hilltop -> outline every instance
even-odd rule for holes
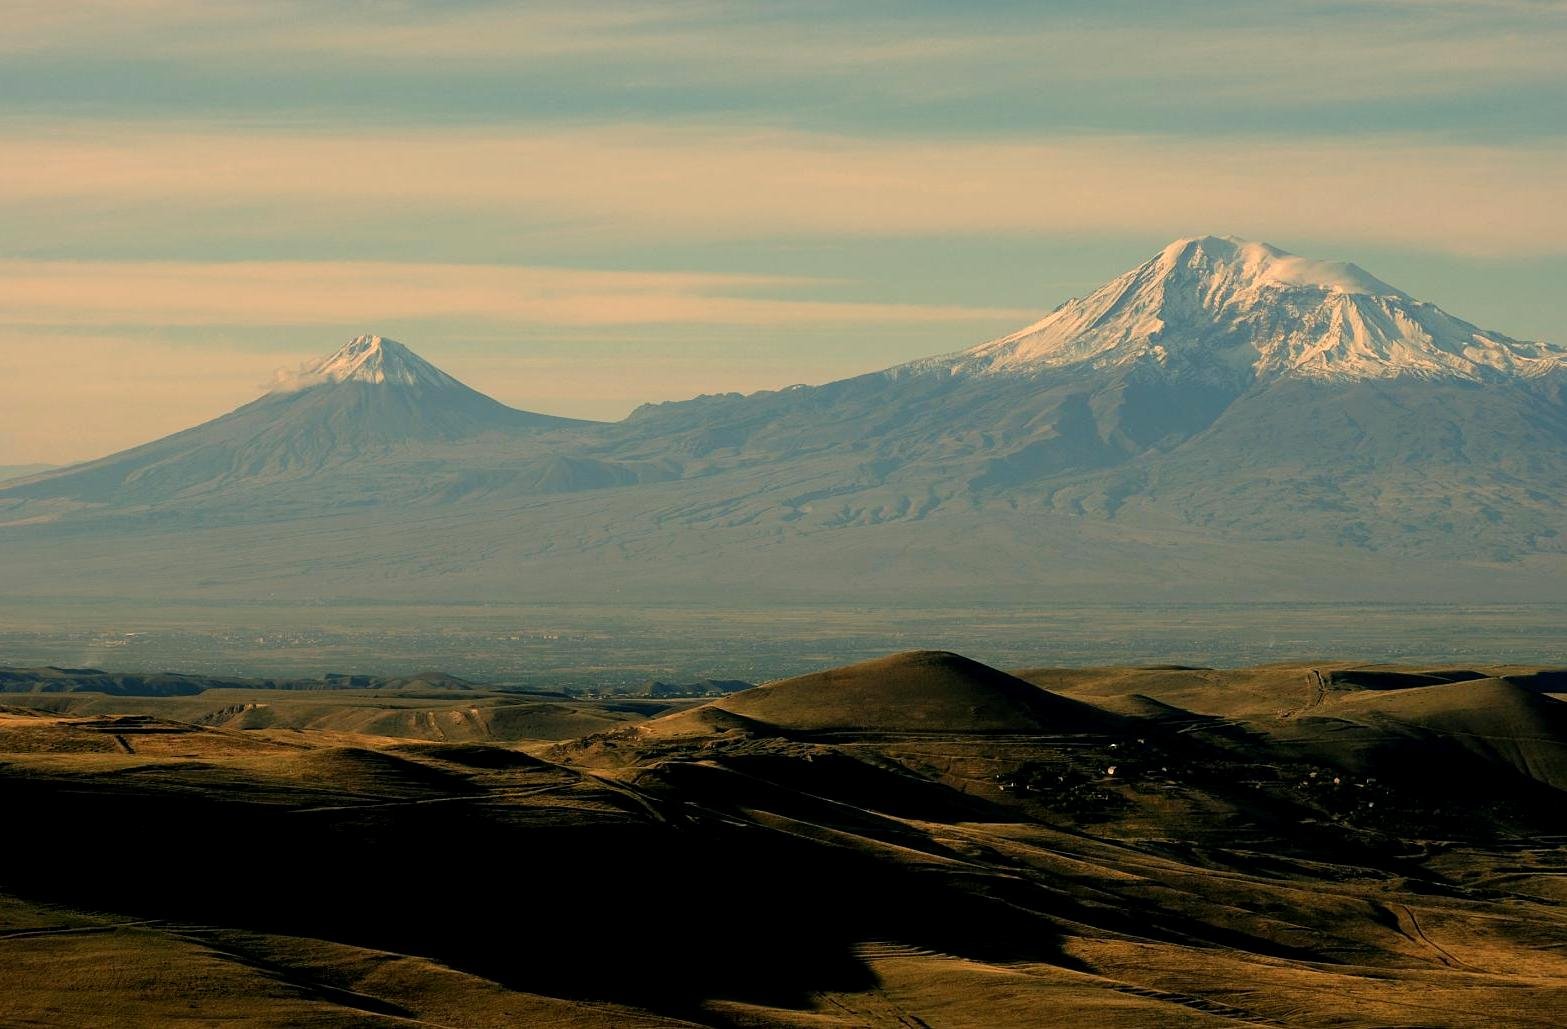
[[[1056,1024],[1558,1024],[1567,1008],[1562,845],[1567,671],[1517,666],[1401,667],[1334,662],[1233,669],[1179,667],[1000,670],[947,651],[913,651],[772,682],[711,701],[582,701],[428,686],[422,691],[211,691],[199,695],[9,694],[0,708],[0,780],[15,824],[51,827],[23,837],[29,869],[0,886],[9,973],[0,1022],[169,1021],[224,1018],[268,1023],[670,1025]]]

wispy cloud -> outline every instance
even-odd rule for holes
[[[1493,147],[1417,137],[1385,138],[1373,149],[1356,140],[1196,140],[1139,136],[1078,136],[1037,143],[956,139],[876,141],[822,134],[730,130],[699,125],[518,132],[304,133],[85,124],[38,133],[15,126],[3,138],[8,160],[0,167],[0,216],[47,217],[55,234],[135,232],[168,242],[193,231],[224,234],[241,254],[246,241],[286,232],[300,238],[386,221],[482,216],[494,233],[548,231],[562,238],[593,234],[607,241],[963,234],[1117,233],[1171,236],[1220,230],[1264,237],[1289,235],[1406,245],[1462,253],[1558,253],[1567,247],[1567,207],[1559,202],[1567,171],[1567,145]]]
[[[761,325],[968,322],[991,318],[1025,318],[1029,311],[947,305],[866,303],[735,294],[765,288],[820,286],[812,281],[760,276],[634,272],[498,266],[379,262],[108,262],[0,260],[0,308],[11,325],[65,326],[143,324],[174,326],[321,325],[359,322],[370,326],[413,319],[450,318],[517,326]]]
[[[359,3],[328,0],[81,0],[71,3],[20,0],[9,7],[0,51],[81,61],[103,58],[172,62],[196,73],[282,64],[297,76],[351,69],[413,84],[508,69],[524,80],[531,64],[556,61],[565,91],[608,77],[660,97],[673,88],[841,79],[860,97],[905,98],[958,93],[989,94],[1091,85],[1115,95],[1151,83],[1190,91],[1188,100],[1242,91],[1284,105],[1463,90],[1477,83],[1561,80],[1567,13],[1560,3],[1520,0],[1323,0],[1273,8],[1235,0],[1179,6],[967,4],[950,9],[874,3],[861,5],[687,2],[639,3]],[[794,122],[785,104],[767,112],[776,123]]]

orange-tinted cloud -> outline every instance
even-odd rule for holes
[[[512,326],[760,325],[967,322],[985,318],[1028,318],[1029,310],[940,305],[868,303],[735,295],[739,291],[820,285],[810,280],[738,275],[631,272],[480,265],[377,262],[121,262],[0,260],[0,307],[8,323],[45,326],[140,324],[175,326],[317,325],[348,322],[374,325],[429,318],[453,318]]]
[[[231,217],[300,234],[330,232],[333,222],[445,212],[485,217],[499,234],[547,223],[558,237],[705,239],[980,234],[1151,233],[1168,237],[1215,230],[1265,238],[1304,236],[1399,244],[1463,253],[1558,253],[1567,248],[1567,206],[1560,203],[1560,183],[1567,180],[1567,147],[1554,143],[1494,147],[1420,139],[1294,141],[1224,138],[1193,141],[1152,137],[1075,137],[1030,143],[978,140],[862,140],[829,135],[690,126],[655,130],[628,126],[518,132],[465,130],[323,135],[96,125],[29,133],[12,128],[0,174],[0,206],[56,206],[65,211],[167,213],[173,235],[182,216],[215,224]]]

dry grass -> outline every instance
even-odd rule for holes
[[[1122,669],[1024,672],[1037,686],[949,655],[926,653],[795,679],[634,726],[618,719],[585,739],[527,747],[479,732],[438,741],[376,730],[412,711],[460,711],[474,699],[424,699],[363,721],[367,698],[311,699],[310,726],[180,719],[100,697],[65,711],[0,711],[0,785],[28,844],[0,887],[1,1020],[6,1024],[509,1025],[1219,1025],[1557,1025],[1567,1019],[1567,852],[1558,759],[1567,740],[1562,706],[1524,669],[1421,670],[1275,667],[1236,671]]]

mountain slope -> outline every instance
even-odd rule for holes
[[[1265,244],[1207,236],[1175,242],[1137,268],[1019,332],[964,351],[833,384],[744,397],[710,398],[643,409],[623,427],[642,430],[638,444],[699,454],[708,466],[841,461],[835,482],[805,493],[799,518],[845,527],[925,516],[944,505],[1021,507],[1100,519],[1132,529],[1202,530],[1267,541],[1306,540],[1399,553],[1509,559],[1540,551],[1559,551],[1567,512],[1567,350],[1478,329],[1351,266],[1299,258]]]
[[[412,445],[447,444],[484,437],[511,439],[587,423],[512,409],[474,390],[429,364],[398,342],[364,334],[296,374],[283,377],[271,392],[221,417],[148,444],[93,461],[48,473],[6,489],[6,499],[50,498],[91,504],[154,505],[198,499],[228,488],[246,489],[287,479],[304,478],[354,462],[383,459]]]
[[[1513,384],[1397,379],[1336,383],[1286,378],[1240,396],[1206,430],[1167,452],[1147,454],[1103,476],[1065,486],[1053,494],[1054,503],[1111,504],[1114,517],[1128,523],[1192,525],[1261,539],[1319,539],[1391,554],[1510,560],[1538,552],[1561,552],[1567,544],[1567,403],[1561,376]]]
[[[67,594],[121,580],[174,595],[305,591],[314,596],[382,596],[535,599],[720,598],[723,604],[877,597],[918,604],[1068,595],[1078,599],[1425,598],[1453,588],[1463,595],[1561,597],[1558,572],[1567,570],[1567,350],[1480,330],[1353,267],[1305,260],[1262,244],[1207,237],[1175,242],[1147,262],[1023,331],[963,352],[823,385],[644,406],[619,424],[576,423],[513,411],[468,389],[391,342],[364,338],[302,371],[283,388],[219,420],[125,453],[0,488],[0,552],[24,589]]]
[[[1225,382],[1265,381],[1281,377],[1336,381],[1407,377],[1456,379],[1477,382],[1542,375],[1567,368],[1567,349],[1487,332],[1382,282],[1356,265],[1300,258],[1264,243],[1210,236],[1174,241],[1151,260],[1111,281],[1085,298],[1070,300],[1040,321],[1017,332],[947,358],[915,363],[918,368],[948,367],[955,373],[1019,373],[1084,365],[1104,369],[1128,366]]]
[[[22,465],[0,466],[0,483],[9,482],[38,475],[52,470],[59,466],[38,463]]]

